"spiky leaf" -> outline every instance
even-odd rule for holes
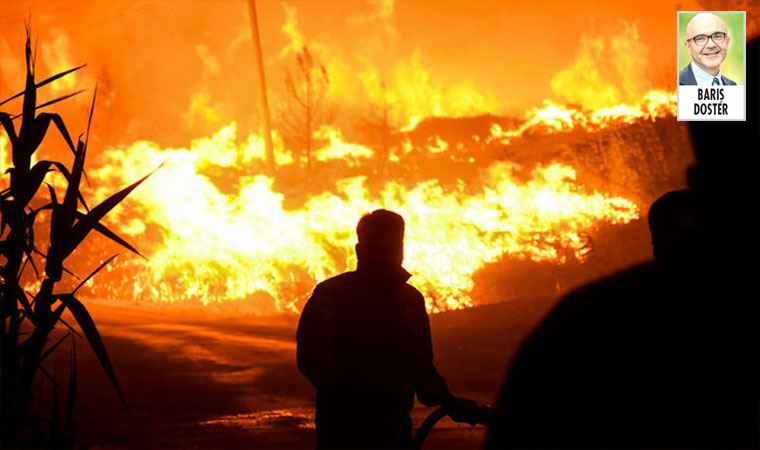
[[[71,293],[73,295],[88,281],[101,270],[106,266],[114,259],[119,255],[115,254],[107,259],[102,263],[92,272],[83,280],[80,283]]]
[[[40,362],[41,363],[45,361],[69,336],[72,336],[69,334],[64,334],[61,338],[48,348],[40,357],[39,363]]]
[[[17,136],[15,128],[12,122],[12,119],[9,114],[4,112],[0,112],[0,122],[5,130],[8,136],[12,146],[14,149],[17,145],[18,136]]]
[[[44,86],[68,74],[81,69],[87,65],[83,63],[83,65],[76,67],[67,70],[54,75],[40,82],[35,84],[35,88],[39,88]],[[0,101],[0,106],[23,95],[24,95],[25,91],[22,91],[14,95],[1,102]]]
[[[72,435],[74,431],[73,426],[73,415],[77,394],[77,375],[76,352],[76,340],[72,338],[71,356],[70,369],[69,388],[65,416],[64,431],[70,435]]]
[[[83,240],[89,232],[93,230],[98,222],[109,212],[123,200],[138,186],[157,170],[160,166],[148,174],[105,200],[101,203],[93,208],[88,214],[78,220],[72,229],[66,246],[63,251],[65,256],[68,256]]]
[[[57,298],[65,304],[79,325],[87,340],[97,357],[99,362],[117,393],[124,407],[127,408],[126,400],[119,385],[109,357],[100,335],[94,321],[85,307],[73,294],[60,294]]]

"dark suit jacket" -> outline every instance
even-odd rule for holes
[[[679,85],[697,85],[697,82],[691,67],[690,62],[684,69],[679,72]],[[723,85],[736,85],[736,82],[733,81],[722,75],[721,76]]]

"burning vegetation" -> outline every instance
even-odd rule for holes
[[[147,258],[125,258],[111,266],[109,283],[93,290],[97,296],[145,301],[217,303],[235,301],[253,302],[261,312],[296,311],[308,295],[315,282],[354,267],[354,226],[362,213],[381,207],[400,212],[408,222],[405,265],[414,275],[412,282],[426,295],[429,311],[439,311],[473,306],[474,275],[489,264],[502,260],[544,262],[560,266],[571,260],[582,263],[590,256],[594,236],[600,229],[638,220],[646,193],[625,179],[615,188],[613,180],[578,176],[577,163],[588,164],[593,155],[575,151],[573,160],[561,152],[548,152],[530,141],[558,138],[566,150],[573,140],[586,142],[608,127],[620,136],[631,122],[638,127],[656,126],[658,120],[672,120],[672,98],[664,93],[650,93],[640,105],[620,105],[617,117],[606,111],[576,111],[553,104],[529,112],[522,123],[510,130],[502,128],[497,119],[483,118],[485,135],[468,135],[464,142],[430,133],[398,132],[399,142],[382,160],[370,146],[345,141],[337,128],[323,127],[317,135],[326,137],[324,145],[314,152],[315,160],[311,168],[275,139],[278,175],[266,176],[263,140],[258,134],[239,141],[234,122],[207,138],[194,140],[188,148],[162,148],[148,140],[105,152],[105,164],[89,173],[98,186],[118,186],[164,163],[160,175],[146,181],[111,219],[118,233],[140,241]],[[626,155],[597,155],[597,164],[607,163],[612,170],[635,172],[635,148],[626,148],[630,161],[613,161]],[[647,156],[668,159],[663,145]],[[446,123],[441,131],[452,132],[458,124]],[[98,199],[111,188],[92,193]]]
[[[276,59],[285,68],[282,78],[269,83],[284,86],[270,101],[273,113],[272,152],[268,152],[267,132],[247,132],[240,119],[220,123],[224,114],[206,90],[195,91],[185,115],[194,128],[216,130],[175,147],[148,139],[117,145],[110,143],[87,172],[93,182],[87,194],[98,200],[163,163],[160,173],[149,179],[107,218],[109,228],[139,244],[145,258],[124,255],[103,270],[104,283],[81,288],[93,297],[131,302],[245,306],[259,313],[298,311],[316,282],[354,267],[355,224],[363,213],[382,207],[399,212],[407,221],[405,266],[413,275],[411,282],[425,294],[430,312],[462,308],[510,298],[495,291],[481,296],[476,285],[485,271],[496,277],[513,268],[535,263],[533,270],[550,270],[548,293],[555,294],[581,280],[641,258],[641,254],[623,254],[598,238],[637,221],[650,200],[664,188],[676,186],[690,157],[683,152],[685,136],[674,120],[675,95],[625,78],[631,68],[624,56],[639,39],[637,28],[628,23],[626,39],[608,42],[600,36],[583,36],[576,61],[553,77],[551,87],[579,95],[548,100],[519,114],[499,114],[496,96],[468,81],[446,85],[434,79],[418,52],[384,72],[369,64],[352,74],[351,65],[318,41],[308,42],[299,28],[297,9],[286,6],[286,21],[282,28],[289,40]],[[71,267],[89,267],[102,261],[111,243],[95,239]],[[57,64],[69,64],[70,43],[63,32],[57,40]],[[207,47],[198,49],[206,71],[219,74],[219,62]],[[588,267],[586,274],[570,282],[562,278],[562,268]],[[9,163],[8,137],[0,135],[3,170]],[[103,81],[106,112],[114,100],[107,77]],[[591,81],[601,85],[599,96],[580,88]],[[602,62],[610,57],[619,80],[609,82],[610,69]],[[68,79],[65,85],[50,85],[55,93],[80,85]],[[25,274],[28,287],[37,282],[30,272]],[[612,239],[626,239],[624,231]]]

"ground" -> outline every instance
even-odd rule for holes
[[[77,433],[80,440],[91,448],[234,449],[265,448],[313,448],[315,439],[312,421],[314,390],[295,367],[295,330],[298,316],[259,317],[251,315],[235,316],[228,311],[205,313],[166,308],[92,304],[90,308],[104,338],[129,406],[129,412],[124,410],[89,348],[79,344],[79,393],[77,407]],[[434,315],[431,319],[436,364],[455,394],[491,404],[496,397],[509,360],[527,331],[539,320],[551,305],[549,300],[526,299]],[[439,422],[428,438],[425,448],[478,448],[486,428],[453,423],[447,418]],[[419,426],[431,409],[417,405],[413,413],[414,425]]]

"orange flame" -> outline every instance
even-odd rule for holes
[[[530,109],[526,114],[524,123],[515,130],[504,131],[496,124],[492,127],[489,139],[493,141],[498,141],[505,144],[531,131],[537,130],[546,133],[565,131],[577,128],[594,131],[606,128],[612,125],[623,123],[630,124],[642,119],[652,121],[658,118],[674,115],[677,107],[677,97],[675,93],[653,90],[645,94],[641,101],[636,104],[620,104],[615,106],[586,111],[556,104],[545,99],[543,107]]]
[[[574,168],[558,163],[539,166],[530,171],[528,181],[517,181],[524,171],[517,163],[495,162],[481,175],[480,188],[474,193],[467,190],[464,182],[450,189],[433,179],[407,186],[397,181],[387,181],[378,194],[372,195],[362,176],[336,180],[334,191],[314,194],[298,208],[285,208],[285,196],[273,189],[274,180],[263,175],[243,176],[235,193],[224,193],[206,173],[209,166],[232,167],[260,151],[261,140],[251,136],[243,145],[235,145],[234,123],[209,138],[196,140],[187,149],[162,149],[149,142],[139,142],[126,149],[107,152],[108,164],[93,174],[107,184],[124,182],[167,160],[159,176],[151,178],[134,195],[136,217],[123,210],[118,222],[121,233],[140,236],[148,227],[159,227],[161,239],[148,253],[148,260],[130,260],[132,297],[171,302],[196,300],[204,304],[234,300],[254,299],[263,304],[261,310],[295,310],[317,281],[355,267],[354,228],[362,213],[382,207],[399,212],[407,219],[406,266],[413,274],[412,283],[425,294],[430,312],[472,306],[473,273],[506,255],[514,258],[564,263],[566,251],[582,259],[582,233],[603,222],[612,224],[625,223],[639,218],[639,208],[630,200],[589,191],[578,184]],[[316,154],[338,158],[347,154],[372,155],[372,151],[357,144],[343,142],[338,134],[332,133],[328,145]]]
[[[103,70],[107,103],[114,99],[114,116],[136,116],[151,101],[162,120],[185,124],[155,133],[184,135],[190,130],[218,130],[184,148],[167,148],[147,140],[107,152],[102,167],[88,172],[102,190],[94,193],[98,197],[138,178],[162,162],[168,163],[133,193],[128,202],[111,217],[113,227],[132,239],[149,258],[121,261],[121,270],[109,267],[109,273],[129,274],[129,281],[121,287],[107,283],[108,295],[162,302],[199,302],[206,305],[230,301],[254,302],[259,312],[296,310],[317,281],[355,267],[354,228],[362,213],[382,207],[400,212],[407,220],[406,266],[413,274],[411,282],[425,294],[430,312],[471,306],[475,273],[503,257],[561,264],[569,257],[584,259],[584,234],[606,224],[624,224],[640,217],[635,201],[589,189],[570,165],[550,160],[534,168],[497,160],[473,173],[453,184],[429,177],[407,181],[388,176],[379,187],[355,169],[377,162],[379,150],[346,140],[337,127],[321,126],[314,137],[325,144],[312,152],[317,163],[344,164],[349,170],[337,175],[328,190],[313,190],[297,205],[273,178],[243,171],[264,161],[264,139],[255,133],[238,141],[238,125],[230,117],[250,117],[224,103],[245,90],[231,88],[233,77],[219,77],[231,64],[242,65],[249,30],[246,24],[228,46],[205,42],[178,67],[202,66],[202,76],[193,87],[162,77],[161,90],[169,91],[182,84],[182,96],[188,108],[176,108],[177,101],[155,102],[151,96],[157,89],[136,89],[138,72],[126,69],[123,81],[118,70]],[[581,35],[576,58],[549,80],[556,100],[528,110],[520,124],[509,130],[497,125],[474,142],[510,144],[524,137],[584,130],[588,132],[675,115],[675,94],[655,89],[645,77],[632,77],[645,70],[648,53],[636,26],[623,22],[624,33],[610,33],[610,37]],[[491,84],[457,76],[434,77],[424,63],[436,61],[423,46],[385,59],[332,48],[299,30],[298,9],[286,5],[282,31],[289,41],[274,54],[279,65],[307,43],[329,72],[330,84],[324,100],[352,111],[361,111],[369,105],[383,109],[385,124],[398,134],[409,131],[430,116],[459,117],[501,112],[505,97],[483,87]],[[77,54],[76,35],[53,29],[51,42],[40,48],[47,72],[55,73],[80,60],[95,60],[121,52],[97,53],[91,58]],[[355,16],[353,25],[380,22],[389,41],[398,34],[391,20],[394,2],[379,2],[375,16]],[[451,153],[468,151],[436,135],[427,141],[426,157],[452,162]],[[416,151],[410,137],[387,149],[389,174]],[[276,165],[294,169],[297,159],[277,133],[273,135]],[[105,126],[134,129],[142,138],[145,124],[109,120]],[[9,165],[7,138],[0,134],[0,170]],[[83,74],[52,86],[53,93],[72,90]],[[17,59],[4,57],[3,75],[21,71]],[[235,175],[233,183],[220,181],[219,172]],[[186,55],[172,47],[156,53]],[[179,109],[185,121],[172,120]],[[461,161],[476,162],[474,153]],[[155,73],[145,77],[153,84]]]

